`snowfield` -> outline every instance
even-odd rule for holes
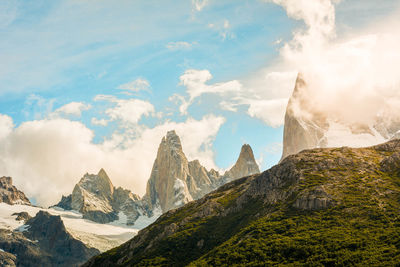
[[[65,226],[70,234],[84,243],[88,246],[96,248],[103,252],[119,245],[127,241],[136,235],[140,229],[142,229],[156,220],[160,214],[156,214],[151,218],[147,218],[147,220],[142,220],[145,218],[141,218],[140,223],[130,226],[123,225],[124,218],[121,216],[121,221],[116,221],[109,224],[100,224],[82,218],[82,214],[75,211],[68,211],[58,208],[51,208],[47,209],[24,205],[9,205],[5,203],[0,203],[0,228],[11,230],[26,230],[26,227],[22,221],[16,221],[16,216],[11,214],[26,211],[30,216],[34,217],[38,211],[42,210],[48,212],[53,215],[59,215],[63,221]]]

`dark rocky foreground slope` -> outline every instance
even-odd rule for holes
[[[73,238],[66,230],[60,217],[51,215],[43,211],[39,211],[35,217],[28,219],[22,227],[17,231],[12,231],[4,229],[0,229],[0,266],[78,266],[100,252],[96,249],[87,247],[80,241]]]
[[[239,179],[225,185],[196,201],[192,201],[179,209],[171,210],[160,217],[155,223],[140,231],[138,235],[126,243],[92,259],[83,266],[200,266],[239,265],[260,266],[281,264],[288,265],[333,266],[366,265],[394,266],[400,262],[400,143],[396,140],[378,146],[354,149],[345,147],[307,150],[287,157],[279,164],[260,174]]]

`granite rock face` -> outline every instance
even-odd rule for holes
[[[141,216],[152,217],[155,213],[164,212],[181,206],[191,201],[198,199],[227,182],[246,176],[259,173],[259,169],[254,157],[252,149],[249,145],[243,145],[239,158],[233,167],[223,175],[214,169],[208,170],[197,160],[189,161],[184,153],[179,136],[173,131],[169,131],[166,136],[162,138],[147,186],[146,193],[142,199],[128,190],[121,188],[115,188],[105,171],[101,169],[97,175],[87,174],[76,184],[71,195],[62,197],[61,201],[55,206],[68,210],[76,210],[83,214],[83,217],[100,223],[107,223],[117,220],[122,215],[127,218],[126,224],[131,225]]]
[[[99,253],[97,249],[87,247],[80,241],[75,239],[67,232],[63,223],[60,217],[51,215],[43,211],[39,211],[34,218],[29,219],[18,231],[13,231],[0,229],[0,247],[4,250],[0,254],[0,263],[5,264],[1,266],[32,266],[79,266],[85,261]]]
[[[31,204],[29,200],[22,191],[19,191],[12,183],[12,178],[10,177],[0,177],[0,202],[3,202],[11,205],[16,204],[22,204],[29,205]]]
[[[260,173],[260,172],[259,168],[255,160],[253,152],[250,146],[251,145],[246,144],[242,146],[240,154],[238,159],[233,167],[223,175],[227,177],[229,177],[231,181],[232,180],[233,180],[247,176]]]
[[[360,147],[374,145],[400,137],[400,118],[386,110],[384,106],[376,116],[370,119],[368,123],[356,122],[350,122],[342,113],[332,112],[323,105],[321,105],[311,89],[310,80],[306,80],[305,75],[298,73],[293,93],[289,100],[286,110],[284,125],[283,148],[282,159],[288,156],[299,152],[305,149],[343,146]]]
[[[299,74],[296,80],[295,88],[290,99],[289,100],[286,111],[284,124],[283,151],[282,159],[289,155],[294,154],[303,150],[318,147],[324,147],[328,144],[324,134],[327,130],[329,126],[326,121],[324,114],[313,111],[313,107],[309,102],[309,98],[310,98],[306,82],[301,74]]]
[[[144,204],[137,195],[133,194],[131,191],[121,188],[122,187],[115,188],[107,174],[102,168],[97,175],[93,174],[85,174],[75,186],[71,195],[67,196],[68,197],[63,196],[60,202],[55,206],[68,210],[76,210],[83,214],[83,217],[90,220],[101,223],[108,223],[120,219],[120,216],[126,216],[126,224],[130,225],[133,224],[140,215],[146,215],[151,216],[151,212]]]
[[[157,154],[147,186],[146,194],[144,198],[149,204],[150,207],[160,206],[162,211],[165,212],[171,209],[179,207],[189,202],[200,198],[228,181],[260,172],[250,146],[246,145],[243,146],[238,160],[234,166],[222,176],[212,168],[209,172],[198,160],[188,161],[183,151],[179,136],[173,131],[169,131],[160,143]]]

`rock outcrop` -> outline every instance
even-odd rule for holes
[[[71,195],[67,196],[68,197],[63,196],[60,202],[55,206],[68,210],[76,210],[83,214],[83,217],[90,220],[101,223],[108,223],[120,219],[121,216],[126,217],[126,224],[132,225],[140,215],[145,215],[150,217],[152,213],[144,204],[139,197],[128,190],[121,188],[115,188],[104,169],[101,169],[97,175],[93,174],[85,174],[75,186]]]
[[[80,241],[75,239],[67,232],[63,223],[60,217],[51,215],[45,211],[40,211],[32,218],[28,220],[25,224],[15,231],[0,229],[0,247],[2,251],[0,254],[0,263],[4,263],[10,266],[78,266],[100,252],[96,249],[87,247]]]
[[[306,83],[301,73],[299,74],[296,80],[295,87],[286,109],[284,125],[283,146],[283,150],[282,159],[289,155],[297,153],[303,150],[318,147],[324,147],[328,144],[324,134],[327,130],[329,126],[326,121],[325,115],[314,111],[310,101],[311,95],[310,97]]]
[[[231,181],[232,180],[233,180],[247,176],[260,173],[260,172],[259,168],[255,160],[253,152],[250,146],[251,145],[246,144],[242,146],[240,154],[238,159],[233,167],[223,175],[227,177],[229,177]]]
[[[243,145],[239,158],[234,166],[228,171],[224,175],[220,175],[216,170],[212,169],[209,172],[198,160],[188,161],[183,151],[179,136],[173,131],[169,131],[160,143],[157,154],[147,186],[146,193],[143,199],[148,202],[150,207],[155,207],[160,206],[162,211],[165,212],[171,209],[179,207],[193,200],[196,200],[225,183],[232,180],[260,172],[254,157],[251,147],[248,145]]]
[[[22,191],[19,191],[12,183],[12,178],[10,177],[0,177],[0,202],[3,202],[11,205],[16,204],[20,204],[29,205],[31,204],[29,200]]]
[[[18,213],[14,213],[11,215],[16,216],[16,220],[19,221],[23,221],[25,222],[32,218],[28,213],[29,212],[16,212]]]
[[[319,103],[310,87],[304,75],[299,72],[293,92],[289,100],[286,111],[284,125],[283,148],[282,159],[305,149],[343,146],[360,147],[378,144],[399,137],[400,129],[400,117],[394,118],[392,113],[388,116],[383,115],[387,113],[384,106],[379,114],[378,114],[367,123],[351,123],[343,119],[343,114],[336,114],[335,112],[327,111],[324,106]]]

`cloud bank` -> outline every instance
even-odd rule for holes
[[[86,127],[83,123],[62,118],[50,117],[46,119],[25,122],[15,128],[12,120],[9,116],[0,114],[0,174],[14,177],[14,183],[30,197],[35,199],[39,205],[48,206],[56,203],[60,198],[62,194],[66,195],[72,191],[73,187],[86,172],[97,173],[100,168],[104,168],[107,172],[115,185],[127,188],[140,195],[144,194],[146,186],[161,138],[170,130],[174,129],[181,138],[184,151],[189,159],[197,159],[209,168],[216,168],[212,144],[221,126],[226,121],[223,117],[208,115],[199,120],[190,118],[182,122],[175,122],[167,121],[152,128],[137,124],[140,117],[146,115],[140,105],[145,103],[129,102],[118,102],[116,108],[107,110],[111,118],[124,125],[109,138],[99,143],[94,143],[94,132]],[[132,117],[118,116],[120,110],[123,114],[125,109],[120,107],[126,104]],[[137,107],[138,111],[130,112],[132,107]],[[129,135],[132,130],[135,134]]]

